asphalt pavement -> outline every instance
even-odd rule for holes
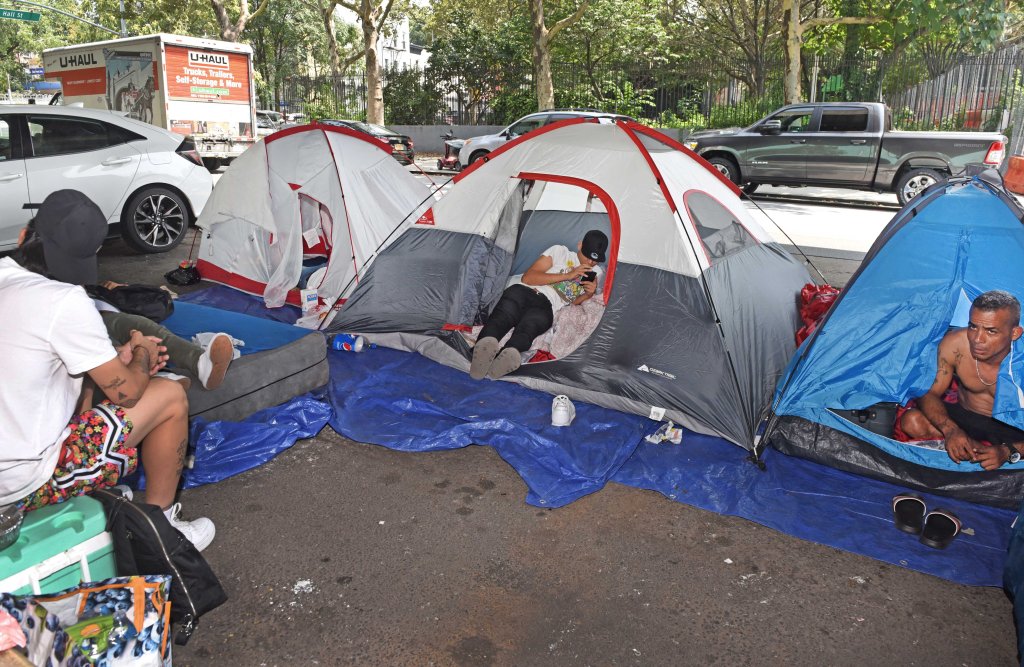
[[[698,510],[655,493],[613,484],[560,510],[540,509],[525,504],[526,485],[494,451],[483,446],[438,453],[404,453],[348,440],[327,429],[263,466],[233,478],[181,493],[185,516],[209,515],[217,524],[217,538],[205,553],[226,587],[231,600],[203,618],[190,644],[173,650],[176,665],[450,665],[462,667],[496,665],[1013,665],[1016,655],[1011,606],[1000,589],[967,587],[782,534],[745,520]],[[843,204],[824,205],[764,198],[757,203],[799,244],[814,250],[833,284],[842,285],[893,210]],[[113,241],[101,253],[100,278],[154,283],[188,253],[188,242],[168,255],[139,256]]]

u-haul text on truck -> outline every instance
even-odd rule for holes
[[[64,104],[81,103],[86,107],[114,110],[183,135],[191,135],[206,164],[213,168],[229,162],[254,143],[255,111],[251,47],[242,44],[167,34],[157,34],[44,50],[43,55],[45,79],[61,82]]]

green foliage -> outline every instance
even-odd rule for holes
[[[414,124],[428,122],[437,117],[443,107],[443,99],[435,81],[423,76],[423,72],[418,70],[389,68],[384,73],[384,85],[383,89],[385,112],[385,116],[391,124]]]
[[[477,121],[487,109],[498,102],[505,108],[517,101],[515,93],[523,88],[529,71],[528,52],[524,49],[521,38],[524,33],[523,17],[515,15],[499,21],[496,28],[489,27],[479,15],[467,7],[453,6],[449,14],[442,16],[435,14],[433,24],[437,32],[427,74],[437,85],[441,92],[455,97],[462,108],[467,110],[471,122]]]
[[[649,110],[654,107],[652,89],[636,88],[633,83],[628,81],[607,81],[600,84],[600,96],[594,94],[590,86],[585,84],[562,90],[556,86],[556,105],[560,107],[594,108],[611,113],[621,114],[639,118],[646,116]]]

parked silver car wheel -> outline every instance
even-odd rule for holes
[[[188,207],[179,195],[165,188],[152,187],[145,189],[134,195],[125,210],[122,220],[122,236],[128,245],[141,253],[156,253],[169,251],[181,243],[191,221]]]
[[[925,168],[909,169],[900,179],[897,185],[896,191],[900,205],[904,205],[933,185],[946,179],[944,175],[936,170]]]

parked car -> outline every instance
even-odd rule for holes
[[[930,186],[951,176],[962,174],[971,164],[998,168],[1004,159],[1007,137],[997,133],[975,132],[913,132],[893,131],[889,110],[882,103],[803,103],[784,107],[747,128],[724,133],[719,130],[695,133],[688,138],[687,145],[706,159],[731,181],[751,192],[760,184],[813,185],[896,193],[900,203],[904,204]]]
[[[415,158],[414,147],[414,142],[409,136],[398,133],[383,126],[352,120],[320,120],[323,124],[343,126],[368,134],[391,145],[392,149],[392,154],[401,164],[412,164]]]
[[[459,161],[462,168],[482,159],[508,141],[548,124],[572,118],[589,117],[606,119],[610,122],[617,120],[634,120],[630,117],[589,109],[567,109],[550,109],[527,115],[495,134],[478,136],[466,140],[459,152]]]
[[[281,128],[284,123],[284,117],[281,113],[270,111],[256,110],[257,137],[264,137],[274,133]]]
[[[190,138],[109,111],[38,105],[0,106],[0,253],[16,247],[18,234],[34,213],[22,207],[27,203],[39,204],[55,190],[68,188],[81,191],[95,202],[131,247],[145,253],[164,252],[177,246],[205,205],[214,183]]]

